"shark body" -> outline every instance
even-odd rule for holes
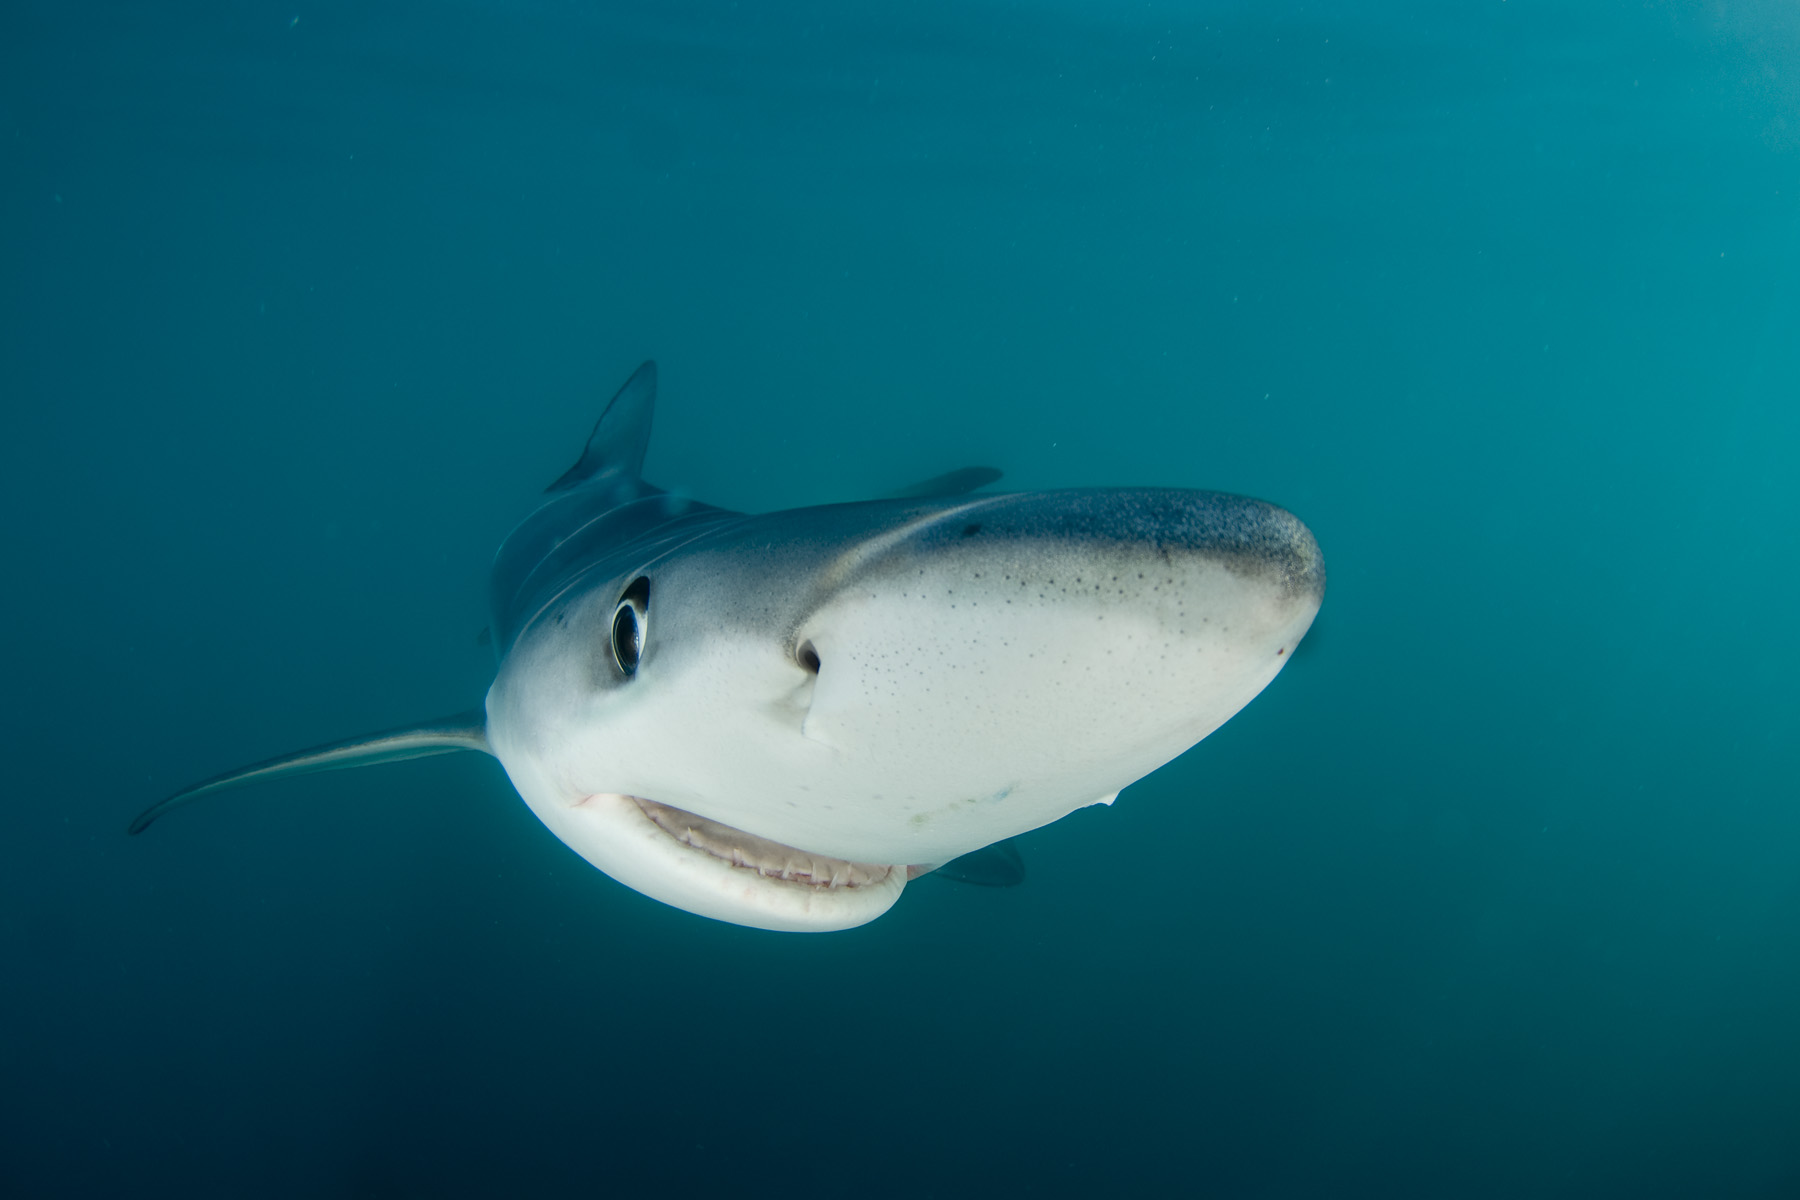
[[[942,493],[991,481],[992,472],[960,471],[894,499],[745,515],[673,495],[641,479],[655,396],[655,366],[646,362],[605,409],[583,455],[500,547],[492,575],[492,639],[499,665],[483,710],[294,754],[220,776],[170,797],[134,821],[134,834],[173,806],[258,779],[461,750],[493,753],[529,807],[556,836],[607,875],[645,894],[707,917],[770,929],[808,931],[852,928],[886,912],[913,877],[1103,801],[1212,733],[1274,678],[1312,622],[1324,593],[1323,559],[1309,530],[1284,509],[1243,497],[1180,489],[1088,489],[980,496]],[[988,878],[1010,877],[1019,860],[990,851]]]

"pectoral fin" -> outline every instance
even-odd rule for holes
[[[492,753],[485,735],[485,713],[477,709],[436,720],[319,746],[264,761],[210,778],[172,795],[140,814],[129,826],[129,834],[136,835],[169,810],[216,792],[281,777],[394,762],[464,750]]]
[[[937,868],[933,874],[958,882],[987,887],[1013,887],[1023,883],[1026,875],[1024,860],[1013,839],[1009,838],[957,858]]]

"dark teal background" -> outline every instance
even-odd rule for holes
[[[1227,1198],[1800,1196],[1800,804],[1792,766],[1800,375],[1800,9],[1785,0],[1288,3],[53,3],[13,0],[0,9],[0,502],[4,502],[6,821],[0,839],[0,1188],[12,1195],[1203,1195]],[[493,762],[465,756],[282,783],[187,811],[128,841],[128,818],[169,790],[247,759],[475,704],[490,678],[482,587],[493,547],[576,453],[603,399],[647,356],[664,368],[650,478],[720,504],[759,509],[861,497],[972,462],[1003,466],[1009,487],[1152,483],[1251,492],[1297,511],[1323,543],[1332,579],[1319,624],[1289,670],[1220,733],[1120,798],[1022,839],[1031,879],[1011,892],[920,880],[882,921],[843,935],[782,936],[711,923],[644,900],[586,867],[532,819]]]

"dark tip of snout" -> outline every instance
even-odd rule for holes
[[[1319,600],[1325,588],[1326,576],[1322,552],[1311,530],[1290,512],[1272,505],[1262,505],[1268,511],[1265,518],[1266,534],[1260,543],[1269,568],[1279,573],[1289,594]]]
[[[1319,599],[1325,587],[1325,572],[1322,553],[1311,531],[1291,512],[1263,501],[1235,495],[1206,492],[1150,492],[1142,493],[1148,523],[1161,526],[1154,538],[1217,558],[1244,574],[1277,579],[1283,592],[1294,598]]]

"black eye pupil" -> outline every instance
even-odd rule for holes
[[[629,676],[636,672],[641,654],[641,628],[634,608],[628,603],[621,603],[615,613],[612,624],[611,638],[614,657],[622,671]]]
[[[610,629],[611,650],[618,667],[628,678],[636,674],[643,651],[645,634],[645,619],[648,608],[650,581],[641,575],[628,586],[616,606]]]

